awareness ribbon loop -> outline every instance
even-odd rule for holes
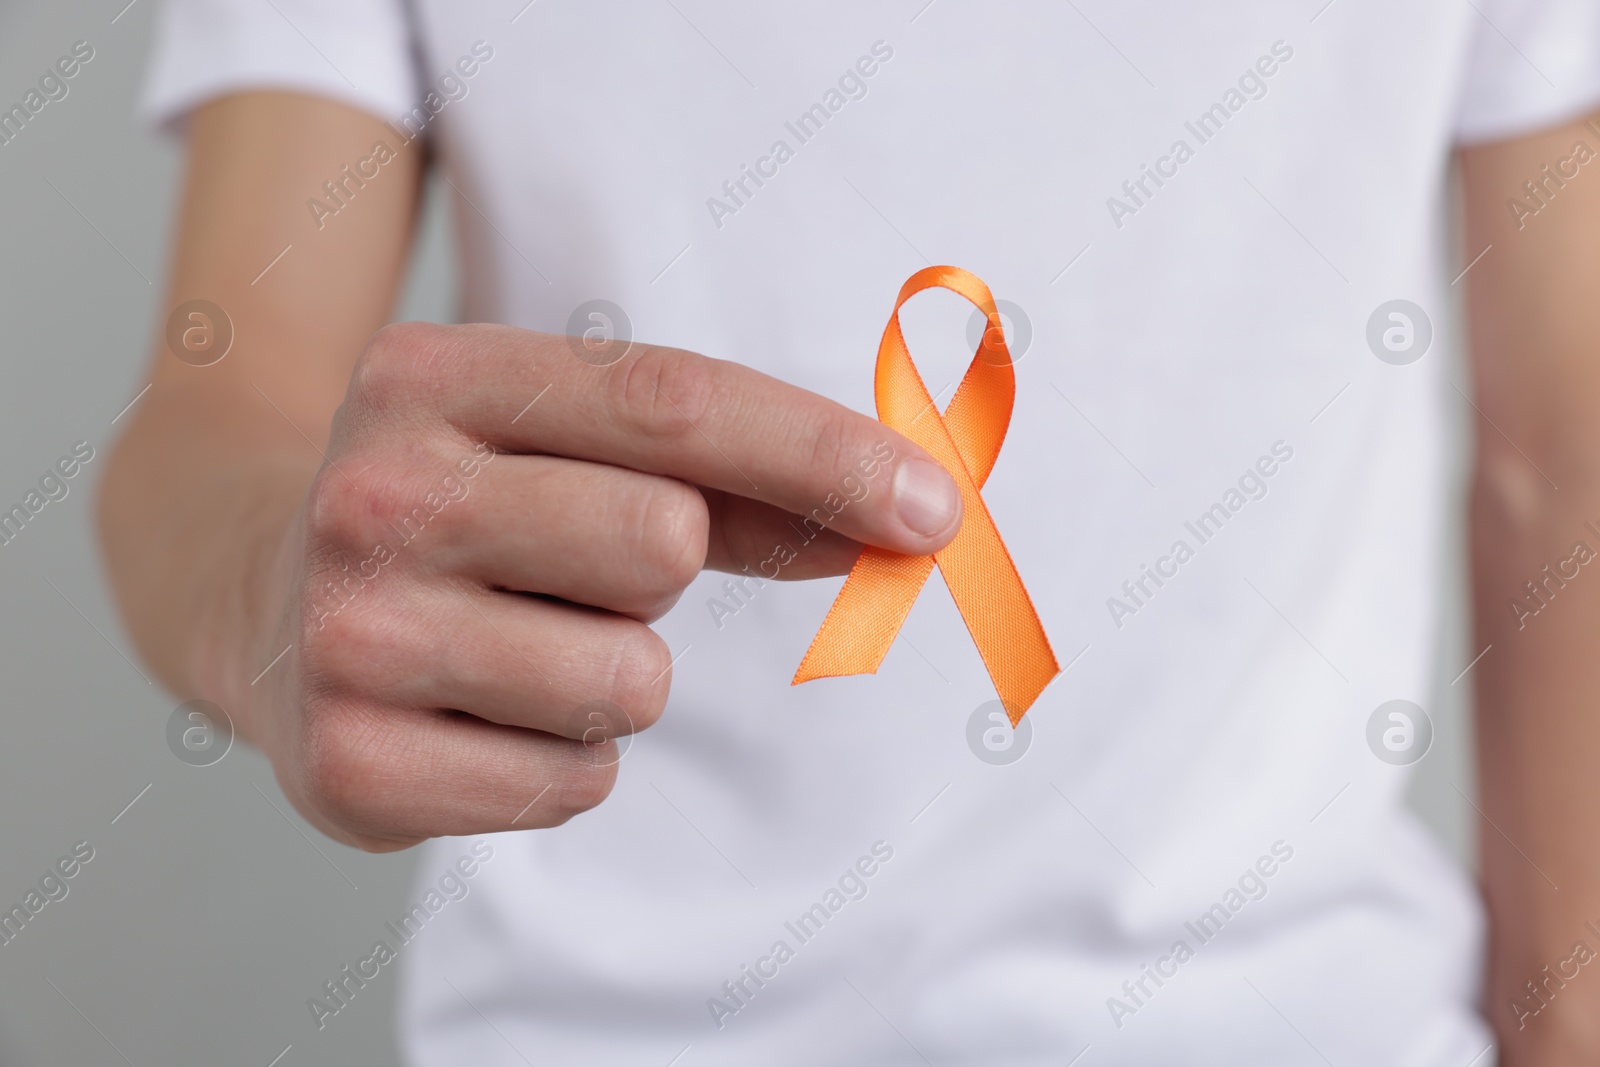
[[[1060,669],[1037,614],[980,493],[1007,434],[1015,396],[1015,375],[998,312],[989,289],[979,278],[957,267],[935,266],[918,271],[904,283],[881,340],[875,370],[875,397],[879,419],[923,448],[947,470],[959,488],[965,512],[957,537],[933,556],[907,556],[870,546],[863,550],[799,667],[792,685],[816,678],[876,672],[937,563],[1014,727]],[[899,310],[911,296],[933,286],[951,290],[980,308],[988,321],[974,358],[946,410],[941,415],[913,363],[900,326]]]

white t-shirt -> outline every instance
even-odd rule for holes
[[[1388,700],[1430,702],[1446,474],[1452,279],[1465,263],[1447,251],[1444,182],[1451,145],[1560,122],[1600,101],[1600,5],[1579,0],[1294,4],[815,3],[793,7],[700,0],[634,4],[345,0],[177,0],[163,16],[146,108],[163,121],[220,92],[279,86],[326,94],[433,137],[457,196],[465,318],[566,333],[596,298],[622,307],[635,337],[738,360],[871,413],[875,347],[901,281],[932,261],[982,276],[1009,310],[1019,385],[1010,431],[983,494],[1066,670],[1027,715],[1032,740],[1020,761],[985,715],[994,687],[937,572],[877,675],[788,684],[841,582],[769,584],[738,596],[705,574],[658,627],[679,658],[668,714],[629,748],[612,798],[560,829],[496,836],[469,889],[401,947],[404,1035],[412,1064],[1256,1064],[1468,1065],[1490,1042],[1477,1010],[1482,916],[1468,882],[1402,810],[1405,770],[1406,720],[1373,715]],[[942,403],[971,356],[970,308],[944,292],[914,299],[904,314],[914,359]],[[469,846],[451,839],[427,846],[418,900]]]

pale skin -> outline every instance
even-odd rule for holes
[[[236,326],[234,350],[210,368],[182,364],[159,341],[151,358],[152,389],[131,412],[102,484],[99,517],[110,573],[130,632],[144,657],[174,693],[214,700],[270,759],[286,795],[306,818],[335,839],[372,851],[400,849],[432,836],[554,826],[604,800],[617,774],[611,743],[572,713],[587,701],[612,701],[624,714],[607,733],[646,728],[661,715],[671,681],[670,651],[649,628],[701,569],[752,570],[880,441],[894,448],[868,495],[782,573],[798,579],[845,572],[864,543],[924,555],[947,543],[961,521],[956,490],[920,448],[866,416],[734,364],[644,344],[604,369],[577,360],[564,339],[499,326],[390,326],[427,160],[409,146],[319,231],[304,202],[392,133],[370,116],[324,100],[284,93],[242,93],[201,106],[189,123],[187,172],[164,311],[199,294],[225,308]],[[1577,125],[1463,151],[1467,247],[1496,246],[1468,275],[1475,399],[1503,435],[1480,423],[1470,519],[1478,648],[1495,645],[1478,665],[1481,803],[1483,878],[1493,924],[1487,1010],[1509,1067],[1573,1065],[1600,1055],[1600,970],[1587,969],[1520,1031],[1505,1002],[1568,955],[1600,908],[1600,785],[1592,769],[1600,749],[1600,661],[1586,640],[1600,631],[1600,580],[1586,572],[1521,633],[1504,603],[1600,519],[1600,364],[1591,357],[1600,322],[1600,179],[1586,171],[1518,233],[1504,201],[1589,132]],[[467,487],[333,613],[326,586],[357,570],[449,474]],[[287,244],[295,248],[252,285],[264,266]]]

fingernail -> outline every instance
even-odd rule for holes
[[[946,532],[961,513],[961,499],[957,487],[946,471],[936,463],[918,458],[908,458],[897,467],[893,482],[893,494],[897,513],[904,524],[919,535],[932,536]]]

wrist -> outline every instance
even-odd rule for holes
[[[303,468],[288,470],[256,470],[231,479],[234,502],[226,535],[216,539],[227,548],[211,556],[195,574],[199,603],[186,653],[184,673],[196,692],[217,703],[228,714],[239,736],[270,755],[275,749],[270,710],[279,698],[297,627],[290,594],[299,565],[297,512],[308,480]]]

